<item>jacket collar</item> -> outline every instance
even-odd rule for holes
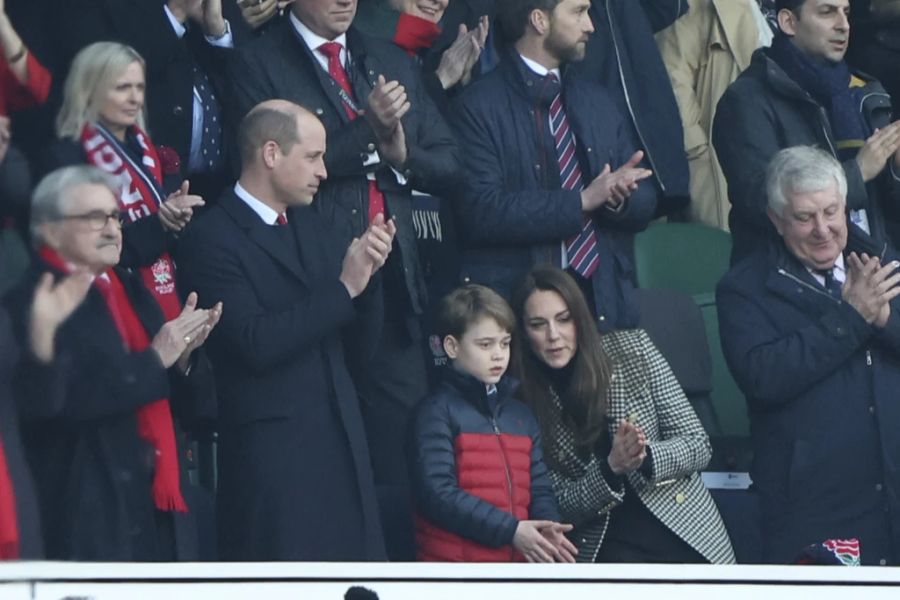
[[[224,211],[233,219],[238,226],[246,232],[249,238],[263,249],[273,258],[303,282],[308,283],[307,275],[302,267],[299,257],[291,253],[288,247],[280,237],[273,226],[267,224],[242,200],[231,190],[222,197],[219,203]],[[301,230],[305,227],[304,219],[289,208],[288,213],[288,224],[282,227],[292,227],[297,240],[303,239],[305,235]]]
[[[442,376],[443,383],[456,391],[467,401],[484,414],[491,415],[487,395],[487,385],[470,375],[456,370],[452,366],[448,366]],[[518,380],[506,374],[496,386],[498,395],[497,400],[498,412],[503,403],[512,397],[519,386]]]

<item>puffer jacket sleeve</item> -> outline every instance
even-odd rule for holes
[[[448,402],[438,393],[418,403],[413,421],[410,449],[410,469],[417,510],[430,521],[446,530],[489,547],[498,547],[511,544],[518,524],[514,516],[461,489],[458,482],[454,448],[454,432]]]

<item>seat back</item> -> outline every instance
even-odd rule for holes
[[[713,293],[718,282],[728,269],[731,250],[731,235],[727,232],[696,223],[658,223],[636,235],[634,249],[637,280],[639,287],[675,289],[690,295]]]
[[[641,318],[640,325],[647,333],[666,360],[710,437],[719,436],[720,428],[710,396],[712,389],[712,366],[703,318],[699,309],[690,296],[679,291],[662,289],[656,290],[639,289],[637,292],[640,304]]]

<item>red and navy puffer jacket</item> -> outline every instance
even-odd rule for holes
[[[530,519],[559,520],[557,503],[542,455],[538,425],[529,408],[512,396],[518,383],[507,377],[500,381],[496,402],[489,402],[484,384],[473,378],[448,369],[445,379],[432,393],[417,405],[411,430],[410,461],[412,485],[415,496],[417,558],[424,561],[500,562],[523,560],[511,545],[518,521]]]

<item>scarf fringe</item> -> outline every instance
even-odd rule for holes
[[[440,217],[438,211],[431,211],[413,210],[413,221],[417,239],[423,240],[434,239],[438,241],[442,241],[442,231]]]
[[[188,512],[188,507],[180,492],[173,494],[168,491],[166,487],[154,481],[152,489],[154,504],[158,510],[169,512],[177,512],[184,513]]]

